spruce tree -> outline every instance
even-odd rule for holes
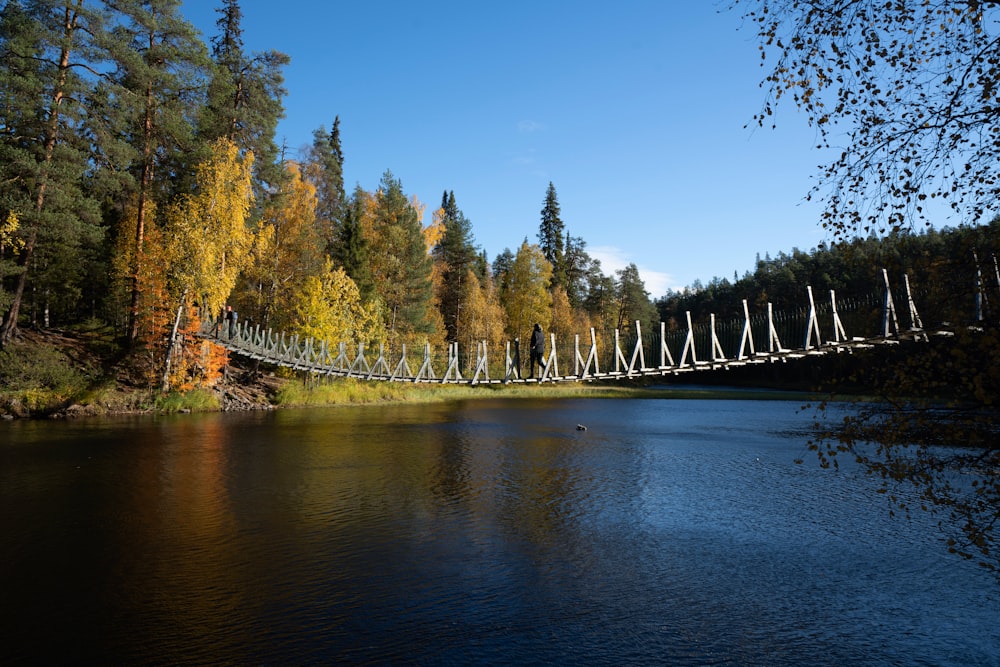
[[[435,249],[435,257],[441,264],[441,287],[439,297],[439,304],[449,340],[458,340],[461,323],[462,302],[466,289],[464,284],[469,270],[477,267],[477,251],[473,244],[471,224],[457,206],[454,191],[443,193],[442,202],[444,232],[440,242]]]
[[[340,138],[340,122],[339,116],[334,119],[333,129],[329,132],[322,126],[313,132],[313,142],[310,148],[304,174],[316,187],[318,199],[316,217],[320,233],[327,245],[327,252],[333,256],[337,254],[336,247],[345,215],[347,202],[344,188],[343,169],[344,162]]]
[[[616,311],[616,328],[621,329],[628,328],[636,320],[640,321],[642,325],[648,327],[652,325],[658,315],[656,309],[650,299],[635,263],[631,263],[625,268],[616,272],[615,291]]]
[[[260,201],[264,201],[262,195],[268,186],[276,186],[284,174],[278,158],[279,150],[275,142],[277,123],[284,115],[282,99],[285,95],[283,69],[291,61],[287,55],[273,50],[247,55],[244,50],[241,22],[242,14],[238,0],[223,0],[223,6],[216,10],[220,16],[216,24],[220,32],[212,39],[213,76],[208,91],[208,100],[201,124],[201,134],[208,143],[222,137],[232,141],[244,151],[253,151],[255,158],[255,191]]]
[[[374,298],[374,287],[370,267],[368,242],[363,230],[363,222],[368,194],[358,185],[351,199],[345,204],[343,222],[339,228],[331,256],[335,263],[341,266],[358,287],[361,300],[367,304]]]
[[[373,255],[373,277],[377,294],[383,299],[387,312],[389,331],[405,338],[418,333],[429,334],[433,332],[433,322],[429,312],[433,295],[431,276],[432,263],[427,251],[418,214],[405,195],[400,181],[387,171],[383,176],[376,198],[375,227],[371,244],[376,244]]]
[[[566,278],[564,262],[564,240],[565,226],[560,217],[560,209],[554,184],[550,182],[546,193],[544,206],[541,212],[541,219],[538,236],[539,240],[539,245],[545,257],[553,267],[552,278],[552,286],[564,285]]]
[[[564,286],[572,308],[579,308],[583,305],[587,292],[587,277],[594,261],[585,250],[586,244],[582,237],[573,237],[567,231],[563,261],[563,265],[565,282]]]

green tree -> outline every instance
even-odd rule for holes
[[[514,259],[514,255],[510,248],[506,248],[495,258],[492,264],[492,277],[499,290],[503,292],[505,288],[505,280],[513,264]]]
[[[552,286],[565,285],[566,281],[566,274],[564,264],[564,255],[565,249],[564,242],[565,226],[560,217],[560,207],[554,185],[550,182],[547,189],[538,233],[539,245],[545,257],[553,267]]]
[[[435,259],[441,266],[441,283],[438,296],[439,306],[445,324],[448,340],[459,340],[462,312],[468,272],[477,268],[477,254],[469,221],[457,206],[454,192],[443,193],[441,208],[441,219],[443,226],[443,234],[438,245],[434,248],[433,255]]]
[[[580,237],[573,237],[567,232],[566,236],[564,258],[565,288],[571,307],[576,308],[583,306],[587,294],[588,284],[588,276],[595,261],[589,255],[586,251],[586,242]]]
[[[331,255],[337,265],[343,267],[348,276],[354,281],[364,302],[371,301],[374,297],[374,286],[369,258],[369,249],[365,228],[371,228],[375,202],[374,197],[358,185],[351,198],[347,201],[344,212],[344,218],[337,235]]]
[[[425,243],[418,211],[405,195],[400,181],[388,170],[383,176],[375,196],[375,208],[371,227],[368,231],[367,242],[374,292],[385,304],[387,321],[386,326],[393,340],[416,341],[419,334],[430,335],[436,333],[435,321],[432,312],[433,286],[431,278],[432,262]]]
[[[225,138],[235,143],[244,152],[253,152],[255,159],[255,192],[260,200],[268,186],[276,186],[284,171],[278,160],[278,148],[275,142],[277,123],[284,115],[282,100],[285,94],[283,70],[290,62],[288,55],[272,50],[250,54],[245,53],[242,33],[242,12],[238,0],[223,0],[223,6],[216,10],[220,17],[216,23],[219,33],[211,39],[213,68],[207,100],[200,124],[202,138],[209,142],[219,138]]]
[[[614,328],[617,321],[617,313],[615,308],[616,298],[616,284],[613,278],[603,273],[599,260],[593,260],[587,271],[586,278],[587,288],[583,306],[594,325],[600,328],[609,330]]]
[[[129,191],[124,201],[134,201],[134,216],[125,228],[132,235],[130,303],[126,338],[134,342],[138,335],[141,275],[146,268],[143,250],[147,220],[157,203],[168,202],[172,195],[170,167],[186,152],[193,153],[196,145],[192,130],[198,121],[195,115],[204,100],[204,85],[209,60],[205,45],[199,40],[196,30],[180,15],[180,0],[119,0],[108,5],[112,12],[109,23],[113,28],[102,33],[100,41],[113,69],[102,81],[95,103],[96,111],[104,115],[94,128],[101,133],[102,150],[116,171],[127,171]]]
[[[615,290],[616,320],[615,327],[619,329],[631,328],[632,323],[637,320],[650,331],[657,318],[656,308],[651,301],[635,264],[631,263],[626,267],[616,272]]]
[[[67,281],[67,273],[81,268],[81,246],[98,238],[96,202],[81,188],[90,153],[80,130],[86,109],[80,103],[87,85],[77,73],[92,48],[90,36],[99,26],[81,0],[62,2],[38,0],[25,9],[19,2],[8,2],[0,14],[0,115],[0,218],[18,222],[15,232],[22,240],[15,246],[9,242],[6,251],[17,256],[15,269],[10,271],[14,284],[6,303],[0,333],[0,348],[16,333],[23,296],[30,272],[37,273],[41,287]]]
[[[336,257],[338,240],[341,234],[347,203],[343,175],[344,158],[341,145],[339,116],[334,118],[333,129],[329,132],[322,126],[313,132],[313,140],[304,169],[304,176],[313,183],[317,191],[317,224],[327,245],[327,252]]]

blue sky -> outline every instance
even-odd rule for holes
[[[804,201],[822,157],[814,130],[790,108],[781,114],[777,130],[745,127],[762,105],[760,56],[751,30],[721,2],[514,0],[503,3],[440,1],[335,2],[328,0],[242,0],[244,40],[248,51],[276,49],[292,57],[286,75],[285,117],[277,135],[294,158],[311,142],[313,130],[340,115],[346,187],[374,190],[387,169],[427,206],[425,225],[445,190],[454,191],[458,206],[471,221],[476,241],[492,259],[506,247],[516,250],[525,237],[534,244],[548,182],[554,183],[568,233],[586,240],[588,253],[601,260],[606,274],[635,262],[652,298],[693,283],[752,270],[757,255],[812,248],[827,238],[818,224],[820,205]],[[208,39],[216,34],[217,1],[184,0],[183,13]]]

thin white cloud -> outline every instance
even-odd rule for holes
[[[631,262],[623,250],[613,246],[596,246],[586,248],[591,257],[600,261],[603,272],[607,275],[612,276],[617,272],[627,267]],[[651,299],[656,299],[664,295],[668,289],[680,289],[673,284],[676,282],[671,274],[646,268],[641,265],[637,264],[640,276]]]
[[[544,129],[544,125],[538,121],[530,120],[523,120],[518,122],[517,128],[520,133],[532,133]]]

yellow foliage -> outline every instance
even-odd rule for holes
[[[432,220],[431,224],[423,228],[423,234],[426,245],[429,252],[433,250],[440,242],[444,235],[445,230],[444,221],[444,216],[445,212],[443,208],[438,208],[432,215]]]
[[[550,325],[550,332],[556,335],[557,339],[565,345],[573,339],[573,335],[581,332],[575,330],[573,312],[565,289],[561,286],[557,286],[551,291],[552,301],[552,317]]]
[[[481,285],[473,270],[467,270],[463,283],[462,309],[459,324],[459,333],[469,350],[475,349],[475,344],[485,340],[493,355],[503,348],[505,341],[506,315],[499,301],[499,295],[491,278],[487,277],[485,284]]]
[[[247,265],[253,237],[247,223],[253,200],[251,181],[253,154],[248,152],[242,158],[236,145],[227,139],[220,139],[214,145],[210,157],[196,168],[197,192],[179,198],[167,211],[167,223],[171,240],[172,275],[177,296],[184,293],[201,300],[206,312],[219,313],[226,303],[240,273]]]
[[[538,323],[547,330],[552,318],[552,299],[548,289],[552,274],[552,267],[545,257],[538,245],[529,245],[525,240],[519,249],[504,282],[505,287],[502,297],[502,302],[507,315],[509,337],[528,341],[533,323]]]
[[[296,304],[308,277],[323,273],[324,259],[321,251],[323,243],[314,225],[317,200],[315,185],[302,178],[298,164],[288,163],[286,167],[288,178],[274,204],[267,209],[253,244],[251,259],[246,275],[252,290],[243,295],[244,304],[250,311],[249,316],[263,325],[279,329],[292,328]]]
[[[332,343],[346,342],[353,343],[360,341],[370,345],[379,342],[384,334],[378,304],[362,305],[358,288],[351,278],[338,266],[335,270],[327,257],[323,273],[319,276],[311,275],[306,277],[294,303],[294,330],[302,336]]]
[[[19,215],[13,211],[9,211],[5,220],[0,223],[0,251],[10,249],[16,252],[24,247],[24,240],[16,236],[19,225]]]

